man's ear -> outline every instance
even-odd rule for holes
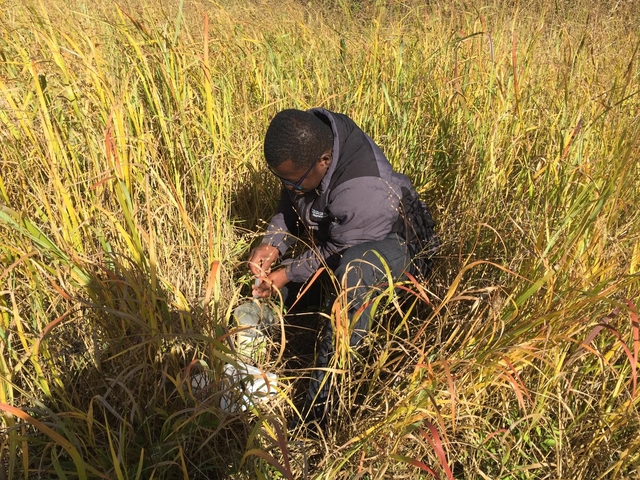
[[[332,154],[331,150],[328,150],[321,156],[320,161],[321,162],[323,166],[329,167],[331,164],[333,160]]]

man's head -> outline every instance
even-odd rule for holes
[[[282,180],[284,186],[300,193],[305,193],[317,188],[332,161],[331,152],[333,144],[333,134],[331,128],[314,115],[300,110],[288,109],[280,112],[273,118],[266,132],[264,143],[264,152],[266,160],[272,172]]]

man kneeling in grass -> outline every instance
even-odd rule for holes
[[[408,271],[415,275],[425,274],[429,267],[429,257],[437,244],[432,218],[425,204],[419,198],[408,178],[394,170],[379,147],[347,116],[319,108],[307,111],[291,109],[280,111],[272,120],[265,135],[264,153],[269,168],[282,182],[280,202],[261,243],[252,253],[249,260],[249,268],[261,281],[253,290],[254,297],[267,298],[278,289],[288,305],[301,285],[312,277],[323,266],[332,270],[339,281],[347,286],[348,314],[352,330],[350,341],[352,347],[356,347],[371,328],[371,305],[366,303],[367,292],[388,280],[386,270],[390,270],[395,281]],[[324,416],[328,395],[328,382],[323,382],[327,365],[333,353],[333,333],[331,322],[327,321],[319,345],[314,374],[308,390],[303,412],[307,420],[320,420]],[[314,247],[293,258],[285,259],[278,268],[271,268],[275,261],[285,254],[304,229],[309,233]]]

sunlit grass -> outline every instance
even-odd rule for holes
[[[0,5],[0,388],[2,459],[9,478],[278,478],[630,478],[639,473],[638,332],[640,93],[638,9],[634,1],[572,6],[541,1],[517,10],[501,2],[428,6],[410,2],[367,5],[362,2],[282,3],[129,1],[120,3],[48,0],[41,2],[6,1]],[[249,291],[245,257],[273,210],[279,186],[263,166],[261,139],[269,120],[280,108],[321,106],[351,115],[384,149],[395,166],[410,177],[434,211],[443,244],[433,276],[426,283],[404,282],[399,299],[383,287],[375,310],[378,323],[369,343],[352,356],[343,300],[338,300],[326,321],[334,322],[338,340],[329,378],[336,399],[327,433],[312,439],[304,429],[287,430],[285,419],[295,415],[294,397],[310,371],[288,369],[280,330],[262,367],[278,373],[284,382],[275,399],[244,412],[227,413],[219,407],[226,388],[223,366],[236,361],[229,328],[233,309]],[[202,390],[192,388],[190,376],[205,371],[211,383]]]

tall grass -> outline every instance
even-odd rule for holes
[[[634,2],[535,2],[517,9],[508,2],[452,2],[438,6],[409,2],[153,2],[4,1],[0,15],[0,365],[1,455],[6,478],[54,477],[65,478],[630,478],[639,473],[640,453],[638,405],[639,169],[640,90],[638,8]],[[328,430],[313,438],[304,428],[287,429],[285,420],[295,415],[296,393],[311,371],[288,368],[286,343],[276,343],[262,367],[279,373],[283,382],[276,398],[246,411],[226,412],[219,405],[229,386],[221,370],[235,359],[230,329],[231,311],[248,294],[247,253],[274,208],[278,185],[263,166],[260,142],[269,120],[281,108],[319,106],[350,114],[383,148],[396,167],[409,176],[434,210],[443,244],[432,279],[383,287],[376,301],[376,326],[369,342],[353,356],[348,347],[349,329],[341,298],[326,319],[335,323],[337,346],[329,377],[335,401]],[[211,382],[203,389],[192,389],[191,376],[204,371]]]

